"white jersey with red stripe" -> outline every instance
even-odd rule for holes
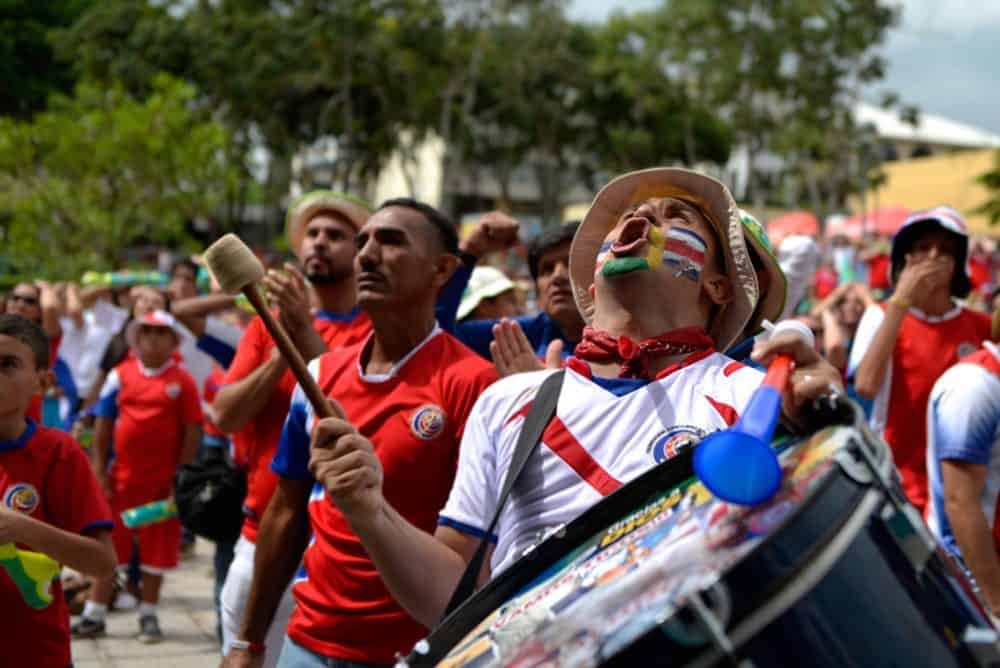
[[[494,576],[506,568],[548,531],[571,520],[615,490],[657,464],[673,456],[680,445],[733,424],[764,375],[719,353],[713,353],[641,386],[614,388],[615,379],[592,379],[573,370],[580,363],[568,367],[556,411],[502,511],[493,540],[496,544],[491,563]],[[540,386],[551,370],[512,375],[492,385],[478,399],[467,422],[460,449],[458,473],[449,498],[438,523],[481,538],[493,514],[524,419]]]

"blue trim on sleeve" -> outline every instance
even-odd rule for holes
[[[98,521],[92,522],[84,526],[80,531],[81,534],[85,534],[92,531],[100,529],[105,529],[112,530],[114,525],[113,521],[107,520]]]
[[[287,479],[305,481],[312,481],[314,476],[308,471],[310,438],[306,429],[307,417],[307,410],[305,404],[295,401],[294,397],[283,429],[278,448],[271,463],[270,470],[280,476]]]
[[[938,448],[935,454],[938,461],[947,460],[957,460],[985,466],[989,465],[990,455],[990,451],[986,450],[962,448]]]
[[[118,390],[114,391],[101,397],[90,409],[90,413],[97,417],[116,419],[118,416]]]
[[[438,522],[439,525],[446,526],[480,539],[484,539],[487,535],[485,531],[464,523],[440,515]],[[495,544],[498,542],[498,537],[494,534],[489,534],[489,541]]]
[[[224,368],[228,368],[235,356],[236,349],[228,343],[211,335],[205,334],[197,340],[196,347],[210,356]]]

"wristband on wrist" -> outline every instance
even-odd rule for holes
[[[253,654],[262,654],[265,652],[266,648],[264,644],[240,639],[231,640],[231,649],[240,650],[245,650]]]
[[[895,293],[889,298],[888,302],[895,305],[899,307],[903,310],[907,310],[911,307],[911,303],[906,299],[900,295]]]

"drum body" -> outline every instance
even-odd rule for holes
[[[829,666],[959,666],[1000,664],[997,636],[965,578],[933,540],[914,509],[904,501],[887,448],[857,424],[830,427],[810,437],[778,444],[784,477],[782,489],[769,503],[753,508],[728,505],[714,498],[692,475],[690,450],[644,474],[553,534],[456,611],[408,658],[409,666],[484,667],[790,665]]]

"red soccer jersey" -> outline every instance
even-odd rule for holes
[[[289,370],[277,385],[268,403],[252,421],[234,435],[237,461],[245,465],[247,472],[247,495],[244,506],[246,517],[241,533],[252,542],[256,542],[257,527],[277,484],[277,478],[269,468],[281,435],[295,381],[293,374]],[[243,379],[268,360],[275,345],[259,316],[253,319],[241,339],[234,359],[224,378],[224,384],[229,384]],[[364,339],[371,331],[370,320],[359,308],[348,314],[317,312],[313,324],[330,351],[354,344]]]
[[[203,421],[198,389],[192,376],[173,360],[156,370],[145,369],[137,358],[129,357],[109,373],[94,411],[97,416],[115,419],[114,440],[115,456],[109,476],[117,491],[136,485],[152,490],[162,488],[170,483],[181,458],[184,427]]]
[[[40,426],[28,420],[28,428],[17,441],[0,441],[0,491],[4,504],[43,522],[73,533],[84,533],[98,529],[112,529],[111,512],[81,447],[65,432]],[[59,579],[51,585],[52,603],[40,611],[29,607],[4,569],[0,568],[0,608],[5,612],[0,627],[0,666],[29,666],[41,668],[64,668],[71,663],[68,613]],[[31,550],[31,546],[19,545],[23,549]]]
[[[358,363],[365,344],[326,354],[309,366],[325,394],[339,400],[352,424],[373,443],[384,470],[383,494],[389,503],[418,528],[432,534],[455,477],[462,428],[477,397],[496,377],[494,367],[449,335],[438,330],[384,377],[363,377]],[[313,536],[293,591],[297,602],[287,633],[296,643],[325,656],[367,663],[392,664],[396,652],[408,652],[427,630],[409,617],[388,592],[371,560],[344,518],[317,483],[308,506]],[[313,414],[300,388],[296,390],[273,468],[282,477],[311,481],[307,467]]]
[[[890,267],[891,265],[890,256],[886,254],[880,254],[873,257],[868,261],[869,269],[868,284],[870,288],[888,290],[891,286],[889,278]]]
[[[204,433],[208,436],[218,438],[225,438],[225,435],[216,426],[211,408],[218,390],[223,383],[225,371],[216,363],[204,383],[202,395],[204,402],[203,410],[204,414]]]
[[[976,350],[990,335],[990,315],[956,306],[953,310],[941,317],[924,316],[912,308],[903,318],[892,354],[886,389],[878,394],[873,411],[873,422],[884,423],[883,436],[892,449],[895,463],[902,476],[904,489],[911,502],[923,513],[927,503],[927,485],[926,453],[927,443],[926,420],[928,399],[935,381],[962,357]],[[863,355],[881,322],[882,313],[872,308],[859,326],[855,344]]]

